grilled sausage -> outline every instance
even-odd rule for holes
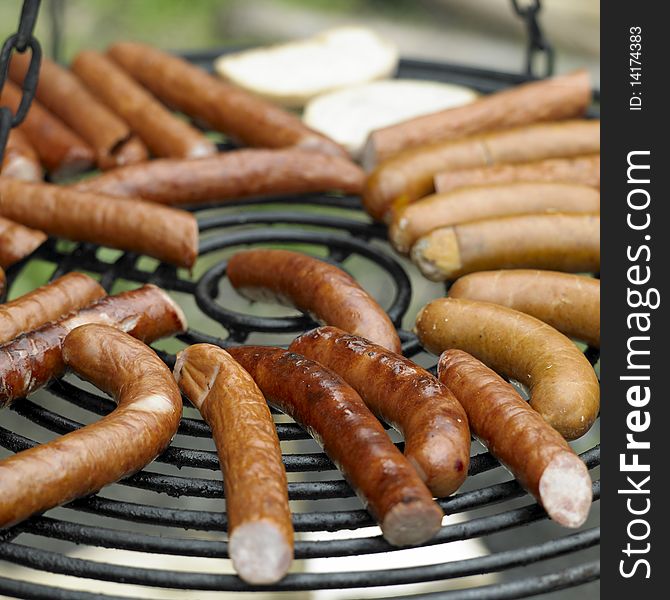
[[[161,157],[196,158],[216,154],[216,145],[203,134],[170,112],[105,55],[88,49],[79,53],[74,59],[71,67],[74,72],[103,103],[127,122],[146,144],[154,155]]]
[[[600,347],[600,281],[591,277],[548,271],[518,269],[520,270],[489,271],[470,274],[459,279],[449,288],[449,296],[489,302],[506,306],[538,318],[570,337],[582,340],[595,347]]]
[[[262,149],[244,149],[222,153],[212,157],[194,160],[158,159],[144,165],[134,165],[114,170],[99,176],[86,179],[76,184],[75,189],[119,196],[134,196],[165,204],[192,204],[245,197],[327,191],[334,190],[357,194],[361,192],[365,176],[360,168],[346,159],[297,149],[266,150]]]
[[[475,358],[460,350],[448,350],[441,355],[438,366],[439,380],[450,389],[464,408],[474,434],[542,505],[553,520],[564,526],[574,528],[581,526],[587,518],[592,500],[592,487],[588,469],[557,431],[550,427],[536,411],[532,410],[511,385]]]
[[[24,226],[4,218],[0,217],[0,267],[7,268],[23,259],[34,251],[47,239],[47,235],[40,231],[33,229]]]
[[[65,178],[87,170],[94,164],[95,154],[91,147],[61,121],[54,116],[37,101],[33,100],[25,119],[18,128],[25,134],[29,142],[38,154],[41,163],[50,173],[53,178]],[[20,90],[8,80],[3,87],[0,99],[0,105],[9,107],[15,113],[19,105],[22,95]]]
[[[357,336],[353,336],[333,327],[321,327],[296,338],[289,349],[321,364],[335,372],[353,387],[373,413],[403,433],[405,444],[404,453],[428,487],[437,497],[445,497],[457,490],[466,478],[470,453],[470,434],[466,416],[461,406],[445,386],[441,385],[431,374],[411,361]]]
[[[530,214],[477,221],[436,229],[418,240],[412,248],[411,255],[413,261],[427,278],[435,281],[448,280],[476,271],[506,268],[534,268],[573,272],[598,272],[600,265],[600,216],[592,214]]]
[[[230,354],[250,373],[269,402],[284,412],[307,429],[341,471],[361,499],[372,516],[379,522],[385,539],[391,544],[398,546],[421,544],[432,537],[440,527],[442,512],[429,491],[409,462],[393,444],[382,426],[367,408],[358,394],[335,373],[302,356],[279,348],[246,346],[229,349]]]
[[[7,177],[29,181],[38,181],[42,179],[43,175],[43,170],[39,161],[39,157],[23,131],[19,129],[11,129],[8,138],[3,160],[0,166],[0,175]]]
[[[554,121],[582,116],[591,102],[590,76],[585,69],[568,74],[516,86],[490,95],[482,96],[467,105],[418,117],[371,132],[364,150],[364,164],[369,168],[403,150],[445,140],[453,140],[487,131],[520,126],[542,121]]]
[[[323,261],[300,253],[283,250],[258,249],[236,253],[227,264],[227,275],[232,285],[244,296],[252,300],[272,300],[295,307],[312,315],[319,321],[370,340],[394,352],[400,352],[400,342],[395,327],[386,313],[370,295],[349,275],[340,269]]]
[[[110,169],[126,163],[129,157],[137,162],[147,160],[148,154],[145,146],[142,153],[129,153],[125,147],[133,138],[135,146],[139,141],[132,137],[132,133],[128,125],[94,97],[74,73],[43,56],[41,62],[36,97],[50,112],[60,119],[90,145],[95,152],[97,165],[102,169]],[[10,77],[17,83],[22,85],[31,59],[28,54],[17,54],[13,56],[9,69]]]
[[[519,182],[523,181],[532,182],[560,182],[586,185],[600,189],[600,155],[590,155],[571,158],[563,158],[549,159],[517,164],[505,164],[494,166],[445,172],[436,174],[434,178],[434,188],[439,193],[446,193],[462,187]]]
[[[559,157],[569,157],[600,152],[600,121],[577,120],[557,123],[545,123],[482,134],[460,140],[437,143],[405,151],[380,164],[367,178],[363,198],[364,207],[374,219],[389,220],[389,211],[403,207],[407,204],[434,191],[434,174],[442,172],[511,163],[521,163]]]
[[[298,117],[259,97],[209,74],[184,60],[144,44],[129,42],[121,42],[113,45],[108,51],[109,56],[133,77],[168,105],[204,122],[214,129],[229,135],[249,146],[276,148],[292,146],[348,158],[346,150],[325,136],[305,126]]]
[[[586,213],[597,213],[600,209],[600,193],[588,186],[562,183],[547,183],[513,182],[515,183],[475,186],[456,190],[448,193],[431,195],[410,204],[405,208],[394,212],[392,222],[389,228],[389,238],[396,250],[406,254],[417,240],[434,229],[461,224],[471,221],[531,213],[553,213],[557,212]]]
[[[184,331],[186,327],[186,320],[180,308],[163,290],[152,285],[146,285],[138,289],[100,299],[95,303],[73,314],[29,332],[0,347],[0,407],[25,396],[62,374],[65,368],[61,350],[62,343],[68,333],[80,325],[98,323],[114,326],[140,340],[147,343],[159,338]]]
[[[80,326],[70,333],[63,342],[63,357],[68,366],[84,378],[115,398],[118,408],[97,422],[0,461],[0,527],[9,527],[35,514],[97,491],[102,487],[134,473],[150,462],[166,448],[177,431],[182,411],[182,403],[179,390],[168,368],[148,346],[113,328],[98,324]]]
[[[293,555],[293,529],[288,500],[288,485],[278,438],[271,414],[264,397],[250,375],[224,350],[210,344],[196,344],[179,353],[174,370],[174,375],[181,389],[200,412],[212,431],[222,469],[228,519],[229,554],[236,571],[242,579],[252,584],[269,584],[280,580],[290,567]]]
[[[105,291],[97,281],[82,273],[73,272],[65,275],[10,302],[0,305],[0,344],[4,344],[20,335],[63,317],[74,311],[81,309],[106,295]]]
[[[424,307],[416,318],[416,330],[422,344],[429,351],[438,355],[445,350],[455,348],[470,353],[491,368],[528,386],[530,390],[530,404],[553,427],[567,439],[576,439],[588,431],[598,415],[600,391],[597,378],[589,362],[571,341],[552,327],[533,317],[506,307],[485,302],[452,298],[441,298],[433,301]]]
[[[90,242],[145,254],[179,266],[190,267],[194,264],[198,251],[198,227],[195,217],[190,213],[178,209],[141,201],[76,191],[64,187],[43,183],[30,183],[0,177],[0,215],[24,225],[72,240]]]
[[[0,266],[0,297],[4,298],[4,296],[6,289],[6,275],[3,269]]]

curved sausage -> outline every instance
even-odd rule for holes
[[[467,419],[462,407],[445,386],[441,385],[435,377],[408,359],[357,336],[353,336],[333,327],[321,327],[296,338],[289,349],[321,364],[335,372],[353,387],[373,413],[399,430],[403,435],[405,442],[404,454],[433,493],[439,497],[445,497],[457,490],[466,478],[470,459],[470,434]]]
[[[364,173],[358,166],[346,159],[297,149],[267,150],[263,149],[242,149],[195,160],[158,159],[145,164],[116,169],[96,177],[88,178],[74,185],[74,189],[102,193],[117,196],[133,196],[165,204],[194,204],[222,200],[258,196],[330,191],[335,190],[356,194],[360,193],[364,180]]]
[[[63,341],[63,357],[68,366],[82,377],[114,397],[117,407],[113,412],[94,423],[0,461],[0,527],[9,527],[35,514],[97,491],[107,485],[136,472],[153,460],[166,448],[177,431],[182,411],[181,395],[169,369],[148,346],[113,328],[96,323],[76,328]]]
[[[416,319],[416,331],[423,346],[429,351],[438,355],[445,350],[455,348],[470,353],[491,368],[528,386],[530,390],[530,404],[553,427],[567,439],[576,439],[588,431],[598,415],[600,400],[599,384],[593,369],[579,349],[565,336],[538,319],[506,307],[489,303],[455,298],[443,298],[431,302],[422,309]]]
[[[217,152],[216,145],[202,133],[174,115],[130,77],[114,62],[103,54],[90,50],[78,52],[71,65],[72,70],[105,105],[125,120],[146,144],[154,155],[161,157],[196,158],[211,155]]]
[[[31,254],[47,239],[47,235],[41,231],[29,228],[5,218],[0,217],[0,267],[7,268]]]
[[[592,214],[531,214],[476,221],[434,230],[417,241],[412,248],[411,255],[413,261],[427,278],[436,281],[454,279],[470,272],[506,268],[534,268],[573,272],[597,272],[600,267],[600,216]]]
[[[214,129],[229,135],[249,146],[273,148],[292,146],[348,158],[346,150],[325,136],[305,126],[298,117],[259,97],[209,74],[184,60],[147,45],[131,42],[121,42],[112,45],[108,51],[109,56],[133,77],[168,105],[204,122]]]
[[[439,193],[446,193],[462,187],[518,182],[522,181],[533,182],[559,182],[579,184],[585,185],[600,189],[600,154],[569,158],[549,159],[517,164],[504,164],[486,167],[443,172],[435,175],[434,180],[435,190]]]
[[[570,337],[582,340],[594,347],[600,347],[600,280],[590,277],[549,271],[520,269],[514,270],[490,271],[475,273],[459,278],[449,289],[449,296],[489,302],[506,306],[538,318]]]
[[[198,252],[198,226],[195,217],[186,211],[133,199],[120,198],[76,191],[65,187],[43,183],[29,183],[0,177],[0,215],[24,225],[75,241],[90,242],[145,254],[176,265],[190,268],[195,262]]]
[[[239,293],[252,300],[274,301],[297,308],[314,316],[316,320],[365,338],[394,352],[400,353],[401,344],[395,327],[386,313],[372,297],[349,275],[339,268],[307,255],[285,250],[256,249],[236,253],[227,264],[227,277]]]
[[[470,104],[414,118],[375,131],[370,134],[364,150],[364,164],[369,168],[403,150],[445,140],[454,140],[486,131],[520,126],[539,121],[554,121],[582,116],[591,102],[592,96],[589,73],[583,69],[568,74],[515,86],[496,93],[482,96]]]
[[[86,141],[95,152],[97,165],[102,169],[114,168],[127,160],[127,156],[119,161],[119,155],[125,154],[125,147],[129,141],[132,133],[128,125],[95,98],[91,94],[75,74],[44,56],[41,61],[36,96],[40,103]],[[17,53],[13,56],[9,69],[10,78],[22,86],[31,57],[27,54],[22,55]],[[147,160],[148,156],[145,146],[144,152],[134,157],[140,161]]]
[[[185,331],[186,320],[180,308],[163,290],[152,285],[146,285],[138,289],[112,296],[105,297],[75,313],[26,333],[0,347],[0,407],[25,396],[62,374],[65,369],[61,349],[62,343],[68,333],[80,325],[98,323],[113,326],[144,342],[148,343],[156,339]]]
[[[36,152],[21,129],[10,129],[2,163],[0,166],[0,175],[7,177],[28,181],[40,181],[43,176],[43,170]]]
[[[460,140],[437,143],[405,151],[380,164],[367,178],[363,196],[363,203],[366,210],[374,219],[389,220],[389,211],[397,209],[434,191],[434,175],[440,172],[511,163],[519,163],[559,157],[569,157],[600,152],[600,121],[576,120],[556,123],[545,123],[482,134]]]
[[[391,545],[400,546],[421,544],[431,538],[441,526],[442,511],[412,466],[391,441],[383,427],[367,408],[358,394],[335,373],[300,355],[279,348],[246,346],[229,349],[230,354],[251,374],[268,401],[306,428],[344,475],[371,514],[379,523],[384,537]]]
[[[600,211],[600,196],[599,191],[587,186],[563,183],[548,183],[514,182],[516,183],[487,185],[464,188],[444,194],[436,194],[428,196],[410,204],[405,208],[394,212],[392,222],[389,228],[389,238],[396,250],[402,253],[408,253],[417,240],[434,229],[460,224],[471,221],[532,213],[557,212],[584,213],[596,213]]]
[[[286,573],[292,563],[294,535],[288,499],[288,485],[278,438],[271,414],[265,399],[252,378],[225,350],[209,344],[195,344],[178,354],[173,374],[181,389],[200,412],[212,431],[222,469],[228,518],[229,555],[236,571],[243,580],[253,584],[269,584],[279,581]]]
[[[512,386],[475,358],[460,350],[448,350],[441,355],[438,365],[439,380],[450,389],[464,408],[474,434],[490,451],[542,505],[553,520],[566,527],[577,528],[586,520],[592,501],[592,483],[585,465],[556,430],[549,426],[537,412],[531,409]]]
[[[53,178],[65,178],[82,172],[88,169],[94,164],[95,154],[92,148],[82,139],[62,122],[45,109],[38,101],[33,100],[25,119],[18,127],[26,136],[38,155],[42,164],[50,173]],[[6,81],[0,99],[0,105],[10,107],[15,114],[22,96],[21,91],[11,82]]]
[[[5,343],[28,331],[33,330],[82,308],[106,295],[105,291],[99,283],[83,273],[72,272],[65,275],[10,302],[0,305],[0,345]]]

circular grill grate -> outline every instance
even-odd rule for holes
[[[385,227],[371,222],[361,212],[359,198],[325,194],[224,203],[197,209],[201,235],[201,256],[193,274],[127,252],[110,258],[111,252],[89,244],[67,245],[49,239],[30,260],[11,269],[7,279],[12,285],[32,263],[46,262],[52,279],[74,269],[100,274],[103,286],[112,293],[139,283],[152,282],[174,293],[190,315],[193,328],[176,339],[155,345],[160,355],[171,367],[177,347],[200,342],[220,344],[259,343],[286,345],[294,335],[315,325],[307,316],[291,314],[261,305],[249,307],[226,285],[226,258],[240,248],[256,245],[291,247],[318,255],[353,273],[369,290],[371,285],[399,329],[405,355],[431,366],[415,336],[401,325],[411,325],[416,310],[412,305],[412,278],[421,282],[412,266],[395,256],[385,241]],[[79,500],[0,533],[0,559],[34,569],[96,580],[181,590],[242,591],[254,590],[231,574],[148,568],[90,560],[69,555],[57,541],[108,549],[190,557],[227,558],[227,545],[220,534],[227,526],[218,461],[214,448],[204,449],[211,432],[188,406],[177,436],[171,447],[148,468],[93,496]],[[443,562],[432,556],[432,565],[361,571],[307,572],[299,568],[277,585],[261,589],[282,591],[372,587],[462,578],[480,574],[501,572],[567,555],[572,559],[544,575],[523,575],[501,583],[447,592],[447,598],[480,600],[524,597],[584,583],[598,578],[598,562],[585,562],[578,552],[599,544],[599,528],[571,533],[554,528],[550,537],[538,535],[535,542],[479,557]],[[283,447],[297,539],[295,550],[296,560],[375,554],[394,551],[374,529],[363,537],[317,539],[301,532],[337,532],[375,525],[333,466],[298,425],[277,414],[277,428]],[[487,452],[476,452],[471,461],[470,475],[498,474],[497,482],[481,485],[481,477],[471,478],[462,492],[438,501],[448,515],[468,514],[456,522],[449,519],[428,546],[478,538],[545,521],[547,516]],[[36,444],[34,432],[47,430],[51,436],[71,431],[112,410],[113,403],[72,376],[51,384],[46,392],[13,405],[15,427],[0,426],[0,445],[15,453]],[[519,81],[519,77],[430,63],[403,61],[399,75],[462,82],[486,92]],[[113,598],[5,577],[0,577],[0,593],[26,598]],[[600,450],[597,444],[580,455],[591,470],[599,466]],[[599,354],[589,348],[586,355],[595,364]],[[197,62],[207,62],[213,55],[191,57]],[[599,483],[593,483],[595,500],[599,498]],[[430,593],[411,597],[433,597]]]

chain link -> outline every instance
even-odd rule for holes
[[[33,32],[41,0],[24,0],[17,32],[7,39],[0,50],[0,95],[7,79],[9,64],[13,50],[23,53],[30,49],[31,53],[31,60],[23,84],[21,100],[15,114],[6,106],[0,107],[0,165],[1,165],[10,129],[19,125],[25,118],[36,91],[42,54],[40,44],[34,36]]]
[[[530,0],[527,2],[521,2],[518,0],[512,0],[512,4],[517,14],[525,21],[528,34],[528,43],[526,59],[526,74],[530,76],[534,75],[534,70],[533,68],[535,55],[542,52],[545,56],[546,64],[544,75],[549,76],[553,74],[554,68],[554,50],[552,46],[545,36],[539,24],[538,15],[541,10],[541,4],[540,0]]]

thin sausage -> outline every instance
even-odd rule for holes
[[[300,355],[278,348],[248,346],[231,348],[229,352],[252,376],[268,401],[306,428],[344,475],[371,514],[379,523],[386,541],[396,546],[421,544],[431,538],[440,527],[442,512],[429,491],[409,462],[392,443],[386,432],[355,391],[335,373]]]
[[[77,191],[64,187],[43,183],[29,183],[0,177],[0,215],[24,225],[75,241],[90,242],[145,254],[182,267],[191,267],[195,262],[198,251],[198,226],[195,217],[186,211],[133,199],[120,198]]]
[[[65,178],[82,172],[90,168],[95,160],[95,154],[93,150],[88,144],[61,121],[54,116],[37,101],[33,100],[25,119],[18,128],[24,133],[37,153],[43,166],[47,169],[53,178]],[[9,107],[15,113],[19,105],[22,95],[20,90],[10,82],[6,80],[0,99],[0,105]]]
[[[520,270],[493,271],[474,273],[458,279],[449,289],[449,296],[489,302],[506,306],[538,318],[570,337],[582,340],[594,347],[600,347],[600,280],[585,276],[548,271],[518,269]]]
[[[153,460],[166,448],[177,431],[182,411],[182,403],[179,390],[168,368],[149,347],[120,331],[104,325],[92,324],[76,328],[66,337],[63,344],[63,357],[68,366],[85,379],[114,397],[117,407],[113,412],[94,423],[0,461],[0,527],[9,527],[35,514],[97,491],[107,485],[136,472]]]
[[[65,275],[10,302],[0,305],[0,344],[3,344],[26,332],[36,329],[48,323],[59,319],[74,311],[81,309],[106,295],[105,291],[99,283],[83,273],[74,272]]]
[[[236,253],[227,264],[227,277],[239,293],[252,300],[273,301],[293,306],[314,316],[318,321],[365,338],[394,352],[400,353],[401,344],[394,325],[386,313],[372,297],[349,275],[339,268],[313,257],[301,253],[283,250],[258,249]]]
[[[5,218],[0,217],[0,267],[7,268],[28,256],[34,251],[47,239],[47,235],[41,231],[29,228]]]
[[[346,150],[325,136],[309,128],[296,116],[269,102],[232,84],[227,83],[182,59],[147,45],[131,42],[121,42],[113,45],[108,51],[109,56],[133,77],[168,105],[204,122],[214,129],[229,135],[249,146],[276,148],[292,146],[348,158]]]
[[[23,131],[19,129],[11,129],[9,135],[0,171],[1,176],[14,178],[26,181],[40,181],[43,176],[43,170],[36,152]]]
[[[245,197],[330,191],[335,190],[356,194],[361,192],[364,180],[364,173],[357,165],[343,158],[295,149],[266,150],[262,149],[242,149],[195,160],[158,159],[144,165],[134,165],[114,170],[99,176],[86,179],[76,184],[75,189],[102,193],[117,196],[134,196],[165,204],[193,204]]]
[[[102,169],[114,168],[127,160],[125,146],[129,143],[132,133],[128,125],[94,97],[75,74],[43,56],[41,62],[36,97],[50,112],[60,119],[90,145],[95,152],[97,165]],[[10,77],[18,84],[22,85],[31,59],[27,54],[22,55],[17,53],[13,56],[9,69]],[[140,161],[147,160],[148,154],[145,146],[142,154],[130,154]]]
[[[474,185],[484,185],[508,183],[524,181],[531,182],[560,182],[586,185],[600,189],[600,155],[590,155],[571,158],[558,158],[515,164],[505,164],[494,166],[445,172],[436,174],[434,178],[434,188],[439,193],[446,193],[462,187],[468,187]]]
[[[532,410],[511,385],[475,358],[459,350],[448,350],[441,355],[438,365],[439,380],[450,389],[465,409],[474,434],[489,450],[543,506],[553,520],[566,527],[577,528],[587,519],[592,500],[592,486],[588,469],[557,431],[550,427],[536,411]]]
[[[460,349],[471,354],[491,368],[528,386],[530,390],[530,404],[553,427],[567,439],[576,439],[588,431],[598,415],[600,396],[599,384],[593,369],[581,351],[565,336],[550,326],[529,315],[495,304],[455,298],[441,298],[433,301],[423,308],[417,317],[416,330],[422,345],[436,356],[448,349]]]
[[[389,219],[389,212],[434,192],[434,175],[440,172],[490,166],[499,164],[520,163],[559,157],[569,157],[600,152],[600,121],[575,120],[566,122],[537,124],[518,128],[487,133],[460,140],[437,143],[405,151],[379,165],[367,178],[363,198],[363,204],[368,213],[376,219]]]
[[[146,285],[138,289],[100,299],[95,303],[75,313],[31,331],[0,347],[0,407],[25,396],[63,374],[65,367],[61,350],[62,343],[69,332],[81,325],[92,323],[100,323],[114,326],[140,340],[148,343],[156,339],[184,331],[186,327],[186,320],[181,310],[165,291],[152,285]]]
[[[369,168],[403,150],[441,141],[457,139],[487,131],[521,126],[536,122],[561,120],[583,116],[590,103],[592,97],[589,73],[585,70],[579,70],[568,74],[515,86],[499,92],[483,96],[465,106],[458,107],[418,117],[371,132],[364,150],[364,164]]]
[[[200,412],[212,431],[222,469],[228,519],[229,554],[236,571],[243,580],[253,584],[269,584],[280,580],[286,573],[292,563],[294,535],[288,499],[287,479],[278,438],[271,414],[265,399],[252,378],[225,350],[209,344],[195,344],[178,354],[173,374],[181,389]]]
[[[401,432],[405,442],[404,454],[433,493],[439,497],[445,497],[457,490],[466,478],[470,459],[470,434],[467,419],[462,407],[447,388],[428,372],[411,361],[357,336],[353,336],[333,327],[321,327],[297,337],[288,349],[319,363],[335,372],[356,390],[371,411]]]
[[[600,216],[593,214],[533,214],[482,220],[436,229],[418,240],[411,249],[411,258],[427,278],[435,281],[450,280],[475,271],[509,268],[533,268],[572,272],[597,272],[600,267]]]
[[[588,186],[564,183],[544,183],[516,182],[505,184],[484,185],[463,188],[447,193],[433,194],[410,204],[406,208],[394,211],[393,220],[389,228],[389,238],[397,252],[406,254],[419,238],[438,228],[457,225],[471,221],[532,213],[553,213],[558,212],[583,213],[597,213],[600,209],[600,192]]]
[[[216,154],[216,145],[202,133],[174,115],[169,111],[105,55],[91,50],[86,50],[77,54],[71,67],[74,72],[103,103],[127,122],[146,144],[154,155],[161,157],[196,158]]]

